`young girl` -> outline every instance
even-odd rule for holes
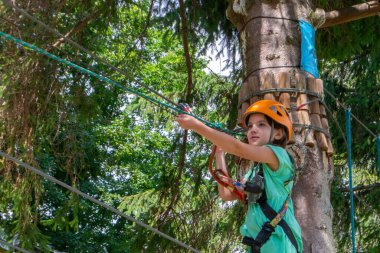
[[[216,157],[217,167],[227,173],[223,151],[258,163],[258,165],[250,170],[242,181],[242,184],[255,183],[262,175],[265,188],[261,193],[248,193],[248,210],[244,224],[240,227],[240,231],[244,238],[243,243],[248,245],[249,252],[258,253],[285,253],[302,252],[302,246],[301,229],[295,218],[292,201],[289,196],[293,185],[294,168],[292,160],[284,148],[292,135],[292,126],[287,111],[281,103],[270,100],[261,100],[251,105],[243,115],[242,120],[243,127],[247,128],[247,134],[248,144],[242,142],[231,136],[208,127],[194,117],[187,115],[178,115],[176,121],[185,129],[191,129],[218,146]],[[219,196],[226,201],[238,199],[236,195],[224,186],[218,184]],[[280,224],[274,228],[269,223],[280,210],[286,210]],[[272,212],[272,217],[268,218],[268,213]]]

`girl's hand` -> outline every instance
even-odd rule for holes
[[[221,147],[217,146],[216,147],[215,154],[215,158],[218,160],[222,159],[223,163],[226,163],[224,162],[225,158],[225,153],[223,149]]]
[[[193,128],[197,126],[196,125],[200,123],[200,121],[193,117],[189,115],[183,114],[179,114],[176,119],[176,120],[180,125],[183,129],[195,129]]]

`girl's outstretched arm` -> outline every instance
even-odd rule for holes
[[[221,132],[211,128],[207,126],[195,118],[189,115],[181,114],[177,116],[176,120],[180,125],[183,129],[190,129],[194,131],[207,139],[224,150],[226,152],[246,159],[258,162],[266,163],[273,170],[277,170],[279,163],[277,158],[273,152],[269,147],[263,146],[255,146],[244,143],[227,134]]]

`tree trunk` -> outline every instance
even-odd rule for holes
[[[323,82],[319,79],[315,79],[309,74],[299,69],[301,53],[301,34],[297,20],[302,19],[308,21],[312,6],[307,5],[309,1],[286,1],[272,0],[262,1],[242,0],[238,1],[229,0],[229,6],[227,12],[227,17],[237,28],[239,33],[243,67],[243,81],[239,96],[239,117],[251,103],[263,99],[270,99],[280,101],[289,109],[313,101],[298,111],[291,112],[291,116],[294,127],[294,136],[287,150],[292,153],[298,166],[298,179],[293,191],[293,198],[296,216],[301,226],[305,253],[314,252],[335,252],[335,245],[332,232],[332,207],[330,201],[330,187],[333,174],[333,166],[331,156],[333,151],[328,132],[328,124],[324,107],[320,101],[323,91]],[[273,88],[283,89],[277,91]]]

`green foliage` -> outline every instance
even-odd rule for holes
[[[343,107],[350,108],[353,115],[352,122],[352,146],[354,166],[354,186],[369,186],[370,188],[358,191],[354,194],[356,237],[358,250],[369,252],[376,252],[379,248],[378,239],[380,231],[376,225],[379,219],[380,210],[376,201],[379,197],[378,181],[376,139],[374,135],[380,132],[379,116],[380,112],[380,57],[380,44],[374,35],[379,29],[378,17],[372,17],[361,21],[357,21],[322,32],[319,38],[320,45],[327,42],[329,46],[319,50],[319,54],[325,59],[321,60],[325,87],[335,97],[339,99],[340,105],[329,96],[325,97],[326,103],[331,112],[329,116],[334,148],[336,153],[334,157],[335,175],[332,187],[332,203],[334,207],[334,232],[339,252],[351,252],[351,244],[348,182],[347,153],[345,122],[345,111]],[[363,123],[368,129],[363,128]],[[361,120],[360,124],[356,119]]]
[[[217,199],[216,185],[206,171],[211,145],[196,134],[189,134],[183,171],[179,171],[183,132],[178,129],[172,112],[50,60],[0,39],[0,118],[0,148],[57,178],[156,228],[169,235],[205,252],[233,252],[244,251],[239,241],[238,228],[243,221],[244,207],[239,203],[226,204]],[[127,72],[127,77],[65,43],[51,47],[59,39],[24,17],[14,15],[9,8],[0,5],[0,15],[10,21],[0,23],[1,30],[22,38],[66,59],[159,98],[133,81],[138,80],[176,102],[185,99],[187,75],[182,46],[177,2],[165,1],[155,4],[150,13],[151,1],[71,1],[46,3],[17,1],[34,15],[65,34],[76,27],[70,38]],[[53,184],[2,159],[0,170],[0,237],[10,241],[16,239],[23,248],[41,252],[60,251],[69,252],[175,252],[184,250],[179,246]],[[379,43],[375,35],[379,28],[378,18],[374,17],[317,32],[318,51],[325,87],[356,114],[375,133],[380,133]],[[232,129],[236,124],[237,81],[232,77],[222,77],[204,72],[207,62],[200,55],[220,38],[229,53],[227,64],[237,71],[238,61],[232,56],[236,49],[236,31],[225,17],[226,1],[184,1],[187,9],[190,46],[194,85],[192,106],[194,113]],[[329,116],[334,145],[336,170],[332,191],[332,200],[335,212],[334,231],[340,253],[350,251],[346,156],[344,138],[332,119],[344,123],[344,111],[326,95],[326,103],[332,112]],[[370,190],[358,191],[355,196],[358,242],[358,249],[376,253],[380,247],[377,239],[380,233],[376,225],[379,221],[378,186]],[[374,138],[357,123],[353,122],[353,134],[355,170],[355,185],[376,184]],[[318,1],[315,5],[329,10],[353,4],[340,1]],[[76,25],[87,18],[91,19],[82,27]],[[229,164],[233,165],[233,158],[229,157]]]

